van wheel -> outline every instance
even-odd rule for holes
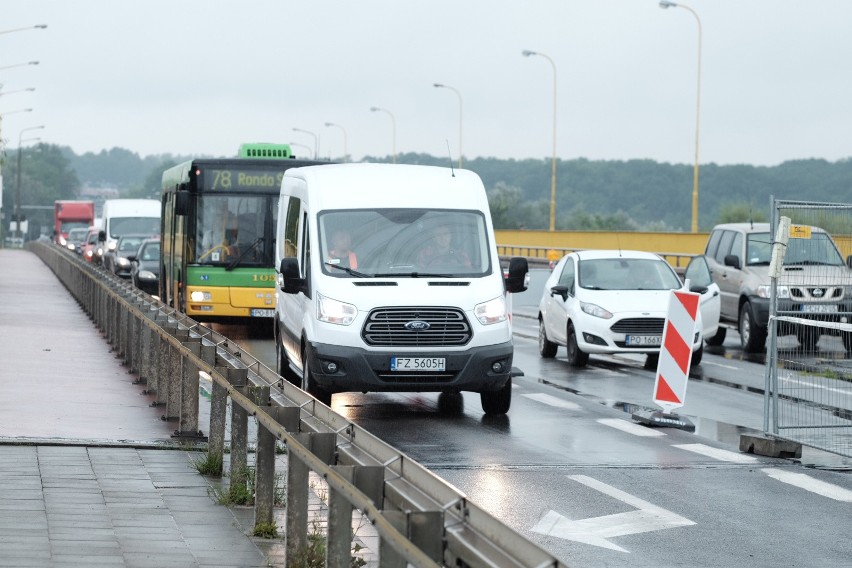
[[[586,366],[589,357],[588,353],[583,352],[579,347],[577,341],[576,332],[572,324],[568,324],[567,337],[566,345],[569,364],[574,367],[582,367]]]
[[[741,306],[739,318],[739,330],[742,348],[744,352],[751,353],[757,353],[763,351],[765,347],[766,337],[766,329],[756,325],[753,310],[750,302],[746,302]]]
[[[546,334],[545,327],[543,319],[539,318],[539,325],[538,344],[540,356],[543,358],[553,358],[556,354],[558,345],[548,340]]]
[[[724,342],[726,336],[727,328],[719,327],[716,334],[712,337],[706,338],[706,343],[711,346],[721,346]]]
[[[312,376],[309,360],[306,353],[303,353],[303,370],[302,389],[322,403],[330,407],[332,395],[327,391],[317,386],[317,385]]]
[[[512,382],[510,377],[502,388],[496,391],[482,392],[480,393],[482,409],[487,414],[506,414],[510,408],[511,402],[511,398]]]
[[[300,382],[299,378],[290,366],[289,361],[280,339],[277,324],[274,330],[276,330],[275,334],[277,373],[290,383],[298,387],[300,386]]]

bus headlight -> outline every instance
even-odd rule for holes
[[[474,314],[481,324],[485,325],[489,325],[501,322],[507,320],[507,314],[505,301],[503,295],[486,302],[479,304],[474,307]]]
[[[317,293],[317,316],[320,321],[340,325],[349,325],[354,321],[357,314],[357,308],[353,305],[329,298]]]
[[[193,291],[190,295],[190,299],[195,302],[207,302],[211,301],[212,297],[211,293],[206,291]]]

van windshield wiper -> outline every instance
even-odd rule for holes
[[[235,259],[228,264],[225,268],[226,271],[232,271],[242,260],[247,254],[257,247],[264,239],[263,237],[259,237],[248,247]]]
[[[411,272],[376,273],[373,277],[398,277],[421,278],[446,278],[461,277],[454,274],[423,272],[418,272],[415,271]]]
[[[360,278],[370,278],[375,276],[373,275],[363,273],[355,270],[349,267],[343,266],[329,262],[326,262],[325,265],[329,267],[337,269],[345,272],[353,276]]]

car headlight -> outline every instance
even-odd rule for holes
[[[157,279],[157,275],[150,271],[144,270],[137,272],[137,278],[141,280],[155,280]]]
[[[762,285],[757,287],[757,296],[761,298],[770,298],[771,294],[771,285]],[[776,287],[777,291],[777,295],[779,299],[789,298],[790,296],[789,287],[779,285]]]
[[[596,317],[604,319],[610,319],[614,316],[612,313],[597,305],[590,303],[584,302],[580,302],[580,306],[582,311],[587,314]]]
[[[505,321],[507,318],[507,313],[505,300],[502,295],[486,302],[479,304],[474,307],[474,314],[481,324],[485,325],[489,325]]]
[[[123,257],[119,257],[117,260],[117,263],[119,266],[126,267],[130,265],[130,263],[127,259]]]
[[[93,257],[94,253],[94,251],[90,249],[86,251],[86,256],[91,257],[89,258]]]
[[[317,293],[317,316],[320,321],[340,325],[350,325],[354,320],[357,315],[357,308],[353,305],[329,298]]]
[[[59,241],[61,246],[66,246],[67,242],[65,238],[60,236],[60,237]]]

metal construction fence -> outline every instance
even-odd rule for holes
[[[769,270],[771,286],[769,335],[767,346],[764,429],[767,434],[845,456],[852,456],[852,291],[852,258],[844,258],[836,245],[836,237],[852,235],[852,204],[844,204],[773,200],[770,242],[754,244],[773,248],[773,257]]]
[[[381,568],[440,567],[488,568],[493,567],[565,568],[563,563],[535,543],[486,512],[449,483],[293,385],[225,337],[134,288],[128,282],[84,262],[67,250],[40,242],[27,244],[53,271],[103,333],[112,347],[164,411],[163,418],[176,424],[175,438],[198,441],[204,438],[199,428],[199,377],[204,376],[213,380],[207,448],[207,463],[224,465],[226,427],[230,424],[230,484],[246,482],[249,416],[257,421],[254,481],[255,495],[254,516],[256,529],[273,523],[277,477],[286,477],[284,534],[287,561],[304,553],[309,541],[309,478],[321,480],[326,497],[322,523],[326,545],[325,567],[348,568],[353,565],[353,511],[368,521],[378,537],[377,563]],[[286,450],[286,472],[276,476],[276,451],[282,443]]]

